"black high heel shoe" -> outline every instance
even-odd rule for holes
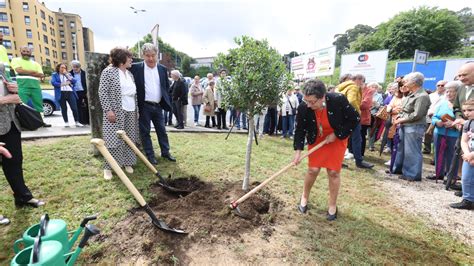
[[[336,206],[336,212],[334,214],[330,215],[328,211],[327,214],[326,219],[329,221],[333,221],[337,219],[337,214],[338,210]]]
[[[32,207],[37,208],[46,204],[44,203],[46,202],[33,198],[28,201],[23,201],[15,200],[15,205],[18,207],[23,207],[28,206]]]
[[[303,206],[299,204],[298,205],[298,209],[301,214],[305,214],[307,212],[308,206],[309,205]]]

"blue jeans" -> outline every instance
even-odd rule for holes
[[[245,112],[239,111],[238,110],[237,115],[235,125],[239,130],[241,127],[240,119],[242,119],[242,128],[247,128],[247,118]]]
[[[201,105],[200,104],[198,105],[192,105],[194,110],[194,122],[197,123],[198,123],[199,118],[199,114]]]
[[[169,150],[170,148],[163,115],[163,111],[160,105],[158,104],[153,105],[145,102],[143,106],[140,110],[139,119],[139,123],[140,135],[143,147],[146,154],[148,158],[155,158],[154,151],[150,135],[151,126],[150,122],[152,122],[154,126],[159,144],[162,156],[169,155]]]
[[[399,130],[400,141],[398,146],[398,150],[396,156],[392,171],[394,173],[402,173],[406,177],[412,180],[421,181],[422,169],[423,158],[421,149],[423,137],[425,132],[425,127],[424,123],[419,125],[402,125]]]
[[[471,202],[474,202],[474,166],[470,165],[468,162],[464,161],[462,167],[462,185],[463,199],[467,200]]]
[[[286,137],[287,136],[293,136],[295,119],[295,115],[289,115],[285,116],[282,116],[282,136]]]
[[[359,122],[352,132],[351,137],[351,142],[352,152],[356,161],[357,164],[362,162],[363,161],[362,152],[362,145],[361,126]]]
[[[440,166],[442,170],[440,171],[442,171],[440,176],[444,177],[447,172],[449,171],[454,153],[456,141],[457,141],[457,137],[454,137],[446,136],[446,148],[444,152],[443,159],[443,161],[439,162],[438,159],[438,155],[440,151],[440,147],[441,141],[444,136],[438,134],[434,134],[434,144],[435,158],[434,156],[435,164],[435,169],[437,169],[439,164],[441,164]]]

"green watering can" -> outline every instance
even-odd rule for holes
[[[86,224],[84,235],[75,251],[65,254],[63,252],[63,246],[59,241],[53,240],[44,241],[42,235],[42,230],[35,239],[33,245],[26,248],[21,251],[15,256],[11,262],[10,266],[36,265],[55,266],[72,266],[90,237],[101,232],[93,224]]]
[[[67,231],[67,227],[65,221],[60,219],[51,219],[50,221],[48,214],[46,214],[41,217],[40,223],[34,225],[28,228],[23,234],[22,238],[15,241],[13,248],[16,255],[21,251],[20,244],[23,244],[25,248],[32,246],[34,243],[35,239],[41,231],[42,241],[55,240],[61,243],[63,250],[63,254],[67,254],[73,246],[89,221],[94,220],[97,218],[95,215],[89,216],[84,218],[80,225],[78,229],[74,231]],[[72,235],[71,239],[67,239],[69,235]]]

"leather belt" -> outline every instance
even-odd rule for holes
[[[159,103],[149,101],[145,101],[145,103],[150,104],[148,105],[159,106]]]

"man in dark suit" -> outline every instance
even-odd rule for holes
[[[77,100],[77,106],[79,118],[79,123],[85,125],[89,125],[89,113],[87,93],[87,88],[86,75],[85,71],[81,69],[81,65],[79,61],[73,60],[71,63],[72,69],[70,73],[76,80],[75,86],[75,90],[78,97]]]
[[[150,135],[151,126],[150,122],[153,122],[157,136],[161,151],[161,156],[171,161],[177,161],[169,152],[170,147],[163,117],[163,110],[171,111],[171,105],[168,92],[170,87],[169,81],[167,77],[167,68],[158,63],[158,50],[156,46],[150,43],[145,43],[142,48],[143,62],[133,64],[131,70],[134,77],[137,90],[137,96],[139,112],[139,122],[140,134],[145,153],[148,159],[151,163],[156,165],[157,163]]]
[[[184,124],[183,105],[187,104],[187,95],[186,90],[187,92],[186,86],[184,82],[181,78],[181,73],[177,70],[172,70],[171,73],[171,78],[173,79],[173,83],[171,87],[172,94],[173,112],[175,115],[177,122],[175,128],[180,129],[184,129]]]

